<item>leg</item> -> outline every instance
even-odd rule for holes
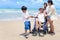
[[[51,27],[50,31],[53,32],[54,32],[54,28],[53,21],[51,21],[50,26],[51,24],[50,29]]]
[[[38,20],[36,20],[36,29],[38,32],[39,23],[38,25]]]
[[[31,32],[31,28],[30,27],[29,32]]]
[[[27,32],[27,30],[25,30],[25,35]]]
[[[41,25],[42,27],[40,20],[39,22],[39,29],[41,29]]]
[[[32,33],[31,28],[30,26],[29,33]]]
[[[25,35],[27,32],[28,28],[28,24],[27,23],[29,22],[25,21],[24,23],[25,27]]]
[[[31,24],[30,22],[29,29],[30,34],[31,32]]]
[[[54,32],[54,28],[53,21],[52,22],[50,18],[49,20],[50,26],[50,32]]]

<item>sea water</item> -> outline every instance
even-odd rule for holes
[[[21,20],[22,18],[22,14],[20,9],[0,9],[0,20],[4,21],[5,20]],[[35,16],[36,13],[38,13],[38,9],[28,9],[29,15],[34,16]],[[60,15],[60,9],[58,9],[57,12],[58,15]]]
[[[0,9],[0,20],[21,20],[22,18],[22,14],[20,9]],[[34,16],[34,13],[38,12],[36,11],[38,10],[28,10],[29,14],[29,15]]]

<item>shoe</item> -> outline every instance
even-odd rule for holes
[[[38,32],[39,36],[44,37],[44,34],[43,30],[41,30]]]
[[[48,34],[55,35],[55,32],[47,32],[50,33]]]
[[[29,32],[31,34],[34,32]]]
[[[39,36],[44,37],[44,34],[43,33],[39,33]]]
[[[44,31],[43,34],[46,34],[46,31]]]
[[[33,36],[37,36],[37,32],[36,30],[33,34]]]
[[[29,37],[25,35],[26,40],[27,38]]]

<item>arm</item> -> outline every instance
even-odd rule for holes
[[[38,14],[35,16],[37,17],[31,16],[28,18],[38,18]]]
[[[44,15],[45,17],[48,16],[45,11]]]
[[[34,16],[30,16],[29,18],[34,18]]]
[[[27,19],[30,18],[34,18],[34,16],[30,16],[28,15]]]
[[[39,13],[38,15],[37,13],[36,17],[33,18],[38,18]]]

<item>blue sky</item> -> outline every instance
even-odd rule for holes
[[[29,8],[36,8],[43,7],[43,3],[48,1],[46,0],[0,0],[0,8],[20,8],[22,6],[27,6]],[[59,0],[53,0],[54,4],[55,4],[56,8],[60,8],[59,4],[60,2]]]

